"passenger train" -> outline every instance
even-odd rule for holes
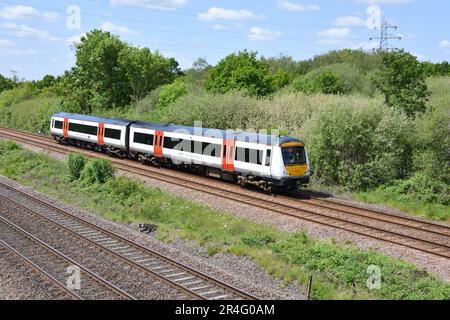
[[[187,169],[212,177],[239,183],[241,186],[254,185],[266,191],[273,191],[277,188],[285,188],[289,189],[308,184],[310,174],[309,163],[305,146],[303,142],[290,137],[261,134],[237,131],[212,129],[117,119],[95,117],[86,115],[65,113],[57,113],[51,117],[51,134],[58,143],[77,146],[107,153],[111,156],[134,159],[145,163],[169,167]]]

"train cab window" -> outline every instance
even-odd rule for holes
[[[54,120],[54,128],[57,129],[63,129],[63,123],[62,121]]]
[[[266,166],[270,166],[271,160],[271,151],[272,150],[268,149],[266,154],[265,165]]]
[[[138,132],[134,132],[134,135],[133,142],[136,143],[148,145],[153,145],[154,135],[152,134],[147,134]]]
[[[305,152],[304,147],[296,146],[292,147],[284,147],[282,148],[282,152],[283,160],[285,165],[299,165],[306,164],[306,156]]]
[[[113,139],[120,140],[121,136],[121,130],[108,128],[105,128],[105,130],[104,137],[107,138]]]

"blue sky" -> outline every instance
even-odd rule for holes
[[[215,0],[65,0],[52,1],[18,0],[0,1],[0,73],[9,77],[14,69],[20,78],[38,79],[47,74],[59,75],[75,64],[73,45],[82,34],[94,28],[100,28],[110,31],[129,43],[159,51],[165,55],[175,57],[183,68],[188,68],[197,57],[205,57],[209,63],[214,64],[229,53],[247,48],[267,57],[281,54],[290,55],[297,59],[306,59],[333,49],[352,48],[362,48],[368,50],[378,44],[369,38],[378,32],[370,29],[377,21],[378,11],[392,23],[399,27],[391,32],[402,36],[402,41],[392,41],[392,45],[404,48],[421,59],[436,62],[450,59],[450,2],[438,0],[264,0],[257,1]]]

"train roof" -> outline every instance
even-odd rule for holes
[[[60,113],[53,114],[53,117],[67,118],[77,120],[96,122],[100,122],[109,124],[125,126],[131,123],[133,121],[125,120],[126,119],[106,118],[98,117],[86,115],[69,113],[64,112],[60,112]]]
[[[166,124],[136,121],[131,125],[132,127],[159,130],[166,132],[174,132],[187,133],[191,135],[198,135],[200,129],[202,136],[217,138],[235,139],[233,140],[270,145],[280,145],[287,142],[298,142],[299,140],[291,137],[262,134],[251,132],[205,128],[200,128],[171,124]]]
[[[270,145],[280,145],[287,142],[302,142],[299,140],[291,137],[283,136],[279,137],[274,135],[260,134],[252,132],[206,128],[201,128],[171,124],[166,124],[151,122],[134,121],[122,119],[97,117],[86,115],[68,113],[64,112],[53,114],[54,117],[66,118],[85,121],[109,123],[109,124],[126,126],[130,124],[132,127],[156,130],[160,130],[166,132],[174,132],[187,133],[191,135],[197,135],[200,133],[196,130],[202,130],[201,135],[208,137],[232,139],[239,141]]]

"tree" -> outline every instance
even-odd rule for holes
[[[127,80],[125,72],[119,63],[119,57],[120,53],[127,45],[116,36],[112,35],[108,32],[104,32],[100,30],[93,30],[86,35],[76,47],[76,60],[77,76],[94,94],[89,104],[104,107],[111,107],[127,105],[130,101],[130,85]]]
[[[54,86],[56,83],[56,79],[54,76],[50,75],[45,75],[42,80],[37,81],[36,84],[36,88],[42,90],[42,89]]]
[[[320,73],[319,74],[315,80],[315,87],[323,93],[328,94],[335,94],[342,93],[343,91],[343,84],[342,82],[336,74],[329,70],[325,70]]]
[[[3,92],[1,91],[12,89],[15,85],[14,81],[8,78],[7,78],[0,74],[0,92]]]
[[[91,112],[96,109],[107,109],[125,106],[144,97],[152,90],[161,85],[172,82],[180,72],[177,61],[172,58],[165,58],[157,52],[153,53],[147,48],[139,48],[133,47],[107,32],[99,30],[93,30],[81,39],[81,43],[76,46],[76,65],[71,71],[66,73],[62,80],[62,91],[66,98],[63,102],[68,110],[77,110]]]
[[[424,70],[416,58],[412,55],[403,51],[384,53],[382,59],[382,68],[377,74],[375,80],[375,86],[385,95],[385,103],[389,106],[403,110],[409,117],[414,116],[417,112],[426,112],[426,102],[430,93],[426,84]]]
[[[246,92],[251,95],[260,96],[264,96],[273,92],[272,81],[266,64],[256,58],[256,52],[248,52],[245,50],[236,54],[234,53],[229,55],[220,61],[215,67],[211,69],[208,79],[206,81],[205,86],[208,91],[219,93],[225,93],[232,90],[241,90]]]
[[[175,78],[181,72],[178,66],[178,62],[174,58],[169,59],[165,58],[157,52],[153,53],[147,48],[139,48],[128,46],[121,51],[119,57],[119,65],[125,72],[127,78],[131,86],[131,90],[132,100],[135,102],[143,98],[151,91],[163,84],[171,83]]]

